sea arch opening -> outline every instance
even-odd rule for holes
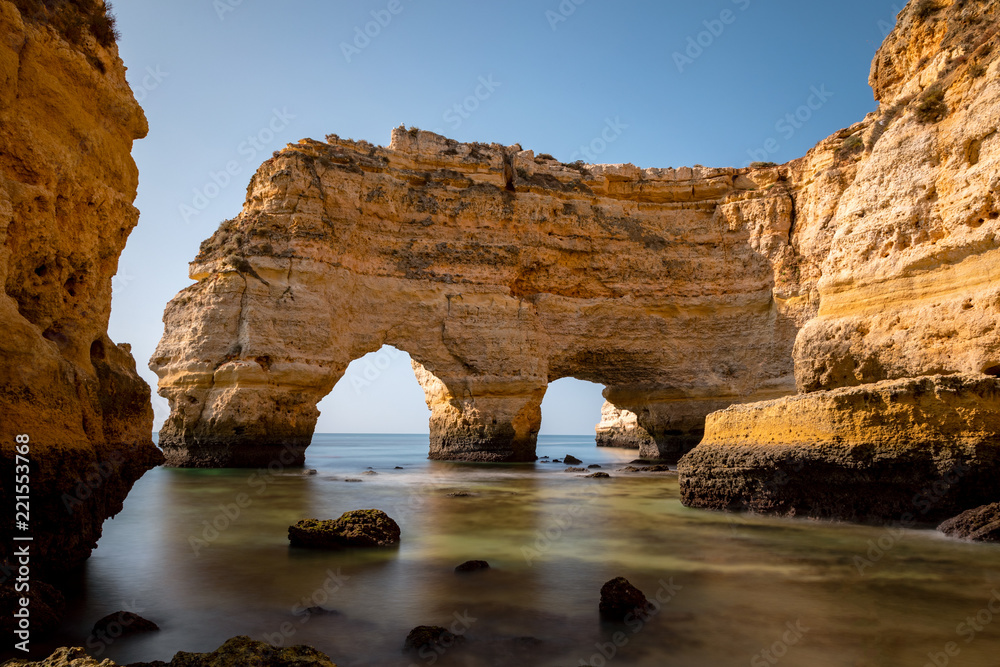
[[[370,433],[427,435],[429,431],[429,413],[423,389],[415,376],[411,356],[397,347],[385,344],[378,349],[353,360],[331,390],[317,405],[320,413],[315,429],[316,433],[366,434]]]

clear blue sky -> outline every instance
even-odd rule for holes
[[[783,162],[801,155],[822,138],[857,121],[876,107],[867,80],[871,59],[903,4],[902,0],[842,0],[836,3],[795,0],[703,0],[696,2],[621,0],[362,0],[325,2],[318,0],[120,0],[114,4],[122,34],[120,46],[131,84],[147,113],[151,133],[133,149],[140,171],[140,222],[122,256],[114,294],[111,337],[132,344],[142,375],[155,387],[155,375],[144,368],[162,332],[161,314],[167,301],[188,284],[187,263],[220,222],[239,213],[250,176],[257,166],[285,143],[332,133],[385,145],[399,123],[438,131],[460,140],[515,144],[568,161],[579,159],[654,167],[691,165],[744,166],[753,158]],[[354,363],[345,378],[321,405],[320,432],[426,432],[428,414],[405,355],[388,356],[388,366],[371,385],[363,378],[364,361]],[[601,387],[568,379],[553,384],[543,406],[543,433],[589,434],[599,417]],[[806,122],[783,120],[808,101],[816,88],[825,100],[815,97]],[[595,142],[610,120],[622,129],[612,143]],[[233,160],[240,166],[232,182],[211,178]],[[166,401],[153,399],[160,423]],[[770,138],[773,153],[761,153]]]

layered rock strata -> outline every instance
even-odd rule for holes
[[[876,384],[803,394],[766,402],[735,406],[708,416],[705,440],[681,461],[681,495],[684,503],[715,508],[859,520],[937,521],[997,497],[996,482],[1000,472],[1000,379],[979,375],[948,375],[885,381]]]
[[[794,391],[791,356],[795,332],[816,310],[811,296],[816,270],[788,244],[795,213],[786,178],[777,169],[642,169],[629,165],[567,165],[516,146],[462,144],[431,133],[398,128],[388,149],[329,136],[326,142],[304,140],[276,153],[252,178],[243,210],[206,241],[189,271],[196,283],[183,291],[165,309],[165,334],[150,364],[172,411],[159,436],[169,464],[183,466],[257,466],[282,457],[300,462],[318,417],[316,404],[333,388],[351,361],[388,344],[410,353],[430,410],[431,456],[445,460],[533,461],[542,400],[549,382],[570,376],[607,385],[605,397],[618,408],[631,411],[651,437],[646,455],[675,461],[701,439],[705,415],[736,402],[778,397]]]
[[[975,474],[964,478],[935,505],[934,516],[945,510],[961,510],[1000,497],[983,476],[995,475],[999,439],[994,426],[975,422],[975,413],[996,415],[991,378],[1000,375],[1000,133],[1000,79],[998,73],[1000,2],[909,3],[874,60],[870,81],[881,107],[844,137],[835,162],[806,189],[815,202],[825,198],[823,222],[799,205],[800,220],[815,232],[797,232],[799,250],[811,245],[819,259],[818,312],[799,333],[794,348],[796,384],[805,397],[713,415],[705,440],[679,467],[686,503],[703,507],[740,507],[803,514],[892,520],[907,508],[906,493],[937,483],[953,463],[972,461]],[[958,373],[975,375],[913,383],[904,378]],[[818,159],[819,150],[783,168],[793,172]],[[828,188],[820,181],[838,170],[843,188]],[[803,420],[807,414],[832,427],[809,430]],[[790,479],[779,491],[766,487],[769,479]],[[853,161],[850,173],[837,165]],[[938,398],[931,407],[924,391]],[[914,409],[913,422],[902,416]]]
[[[119,256],[139,215],[134,206],[138,174],[130,154],[133,141],[147,134],[146,119],[129,89],[103,4],[77,3],[54,12],[55,3],[0,2],[0,286],[0,469],[0,505],[13,513],[15,496],[24,492],[15,487],[16,439],[27,440],[27,479],[30,495],[29,529],[18,533],[32,535],[32,578],[54,574],[79,565],[96,545],[104,519],[117,513],[135,480],[163,459],[151,440],[152,422],[149,389],[137,374],[128,345],[117,345],[107,337],[112,285]],[[14,517],[11,513],[0,529],[0,560],[10,558]]]

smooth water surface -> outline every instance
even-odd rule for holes
[[[902,530],[705,512],[682,507],[674,473],[615,473],[635,452],[596,448],[592,437],[541,437],[538,455],[559,458],[569,453],[612,474],[612,479],[589,479],[559,464],[479,465],[429,461],[427,436],[318,435],[306,454],[311,476],[296,470],[151,470],[136,484],[121,515],[105,523],[103,539],[86,566],[86,582],[59,643],[84,645],[93,622],[106,614],[128,608],[160,624],[160,633],[125,637],[91,651],[119,662],[169,660],[176,651],[211,651],[236,634],[288,645],[306,643],[328,653],[339,666],[397,665],[682,666],[789,665],[871,667],[933,664],[987,667],[1000,666],[1000,615],[988,609],[1000,610],[1000,547],[952,542],[929,530]],[[302,518],[335,518],[347,510],[381,508],[400,523],[403,541],[397,550],[317,552],[289,548],[286,527]],[[647,623],[600,624],[597,609],[602,583],[623,575],[652,598],[659,592],[664,605]],[[465,632],[465,642],[441,655],[403,654],[403,639],[414,625],[452,625]],[[494,569],[474,575],[455,575],[453,567],[469,559],[487,559]],[[295,615],[316,604],[338,613]]]

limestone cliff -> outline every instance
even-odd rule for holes
[[[649,433],[638,424],[638,418],[634,413],[620,409],[606,401],[602,407],[600,423],[595,427],[597,445],[604,447],[614,447],[638,449],[652,445],[656,442]]]
[[[326,142],[304,140],[277,153],[252,177],[243,211],[205,242],[189,273],[198,282],[180,293],[165,309],[166,332],[150,364],[173,410],[159,437],[169,463],[176,465],[261,465],[282,454],[301,460],[318,416],[316,407],[353,360],[388,343],[411,354],[431,412],[431,455],[439,459],[533,461],[541,401],[549,382],[569,376],[604,384],[608,401],[633,413],[652,438],[644,456],[675,460],[701,439],[705,415],[736,402],[777,397],[794,391],[791,352],[798,326],[814,313],[815,269],[788,244],[795,210],[786,174],[774,169],[642,169],[629,165],[569,165],[515,146],[462,144],[428,132],[398,128],[388,149],[329,136]]]
[[[751,507],[828,516],[862,516],[883,521],[899,515],[899,502],[858,508],[855,495],[889,493],[893,482],[878,482],[887,460],[895,460],[911,491],[943,481],[941,460],[966,460],[969,437],[976,436],[975,454],[982,475],[997,474],[998,435],[988,429],[977,434],[944,418],[950,410],[973,410],[978,399],[985,414],[993,414],[989,392],[948,407],[937,413],[941,428],[927,428],[924,421],[894,422],[900,403],[919,402],[924,384],[914,385],[916,394],[886,392],[874,383],[940,374],[1000,374],[1000,155],[999,2],[938,1],[910,3],[873,62],[871,81],[881,108],[843,138],[838,161],[855,163],[850,173],[841,169],[843,187],[829,188],[818,182],[811,199],[825,198],[822,214],[799,207],[799,245],[819,268],[817,317],[807,323],[797,337],[793,355],[798,389],[808,393],[791,403],[766,405],[712,417],[704,442],[681,463],[681,485],[687,503],[707,507]],[[833,429],[807,438],[798,427],[802,414],[827,414],[849,394],[854,418],[872,428]],[[989,487],[964,476],[944,504],[952,510]],[[755,486],[757,477],[793,478],[809,493],[772,493]],[[878,431],[877,424],[896,424],[895,437]],[[860,385],[855,394],[826,392]],[[818,166],[816,150],[806,160]],[[941,381],[925,390],[940,392]]]
[[[133,141],[146,135],[146,120],[129,89],[102,3],[84,12],[89,3],[36,3],[0,1],[0,285],[0,459],[5,473],[0,483],[0,504],[10,513],[14,508],[15,435],[30,437],[30,526],[33,582],[44,573],[76,567],[96,545],[104,519],[117,513],[135,480],[163,458],[151,442],[152,416],[147,385],[138,377],[128,345],[115,345],[107,336],[111,299],[111,278],[116,272],[118,258],[139,215],[134,206],[138,173],[130,154]],[[13,516],[9,514],[0,529],[0,560],[10,555]]]

